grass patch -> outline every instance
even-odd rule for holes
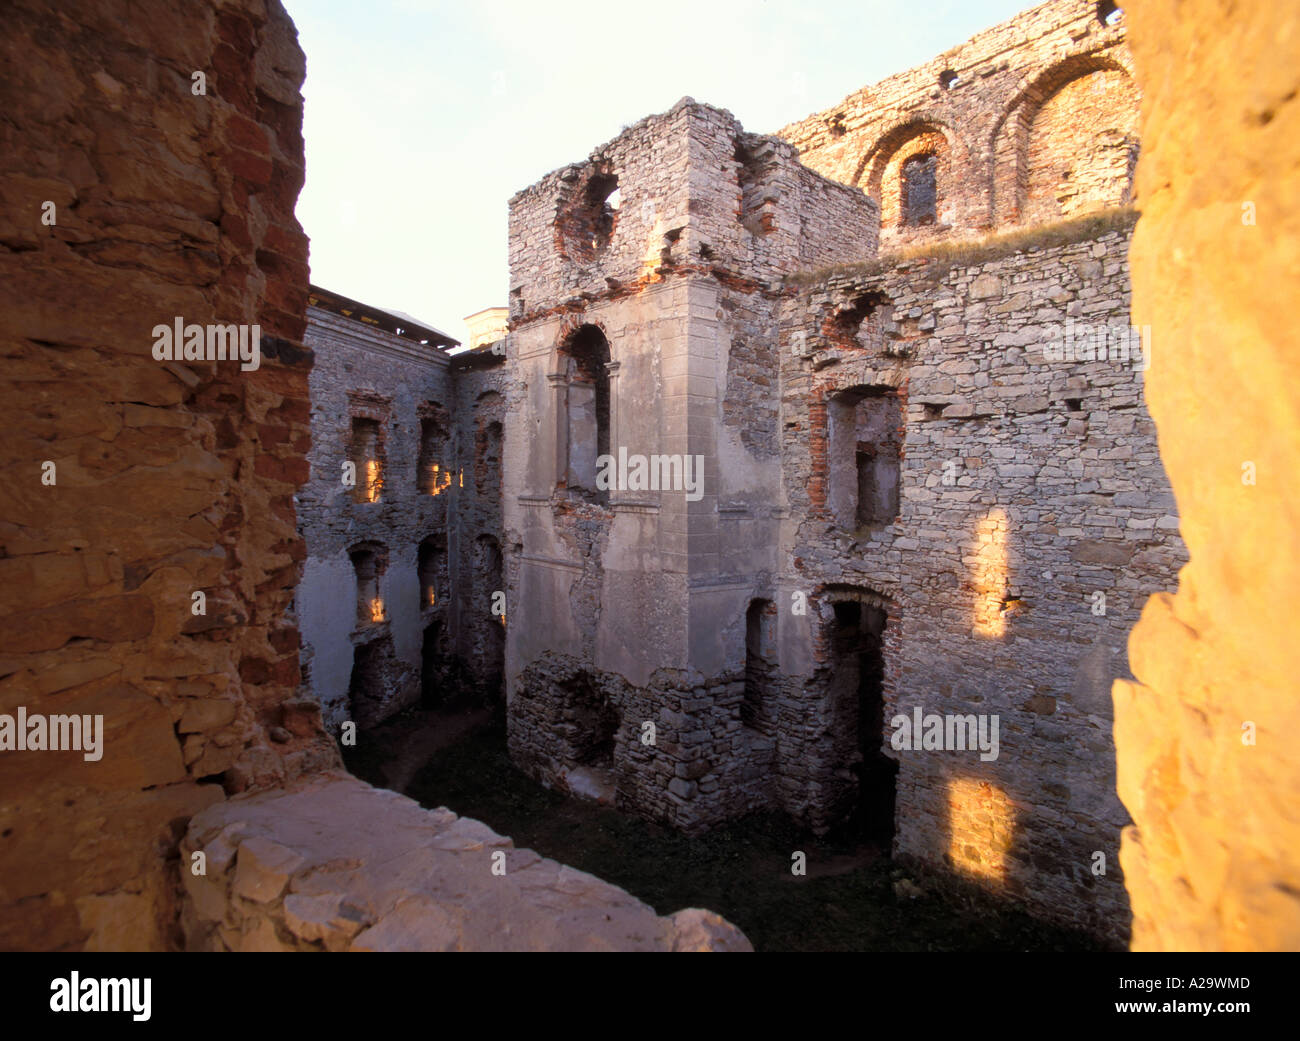
[[[934,266],[926,273],[935,278],[941,277],[954,267],[980,264],[1030,250],[1059,247],[1098,238],[1110,232],[1131,230],[1139,216],[1139,211],[1132,207],[1109,209],[1075,218],[976,237],[922,244],[890,252],[866,261],[832,266],[792,274],[786,281],[790,285],[805,287],[843,276],[867,277],[907,262],[922,261]]]
[[[443,806],[481,821],[527,848],[617,884],[665,915],[690,906],[715,910],[740,927],[759,950],[818,951],[909,951],[1104,950],[1092,936],[1047,925],[977,889],[915,869],[901,870],[881,850],[833,836],[815,838],[778,813],[759,814],[721,826],[700,837],[687,837],[669,828],[545,790],[515,769],[506,752],[504,732],[499,721],[442,750],[416,775],[407,793],[428,808]],[[374,732],[344,755],[353,773],[375,784],[385,752],[382,732]],[[923,897],[897,899],[893,883],[905,877],[923,889]],[[808,877],[791,875],[791,853],[797,849],[807,853]]]

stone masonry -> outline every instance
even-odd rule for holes
[[[861,186],[882,208],[881,245],[919,244],[1019,224],[1057,220],[1129,202],[1138,149],[1137,129],[1138,93],[1134,87],[1122,12],[1095,0],[1049,0],[983,32],[926,63],[855,92],[835,106],[781,129],[778,134],[796,146],[803,164],[847,184]],[[938,205],[932,219],[910,224],[905,221],[905,175],[914,172],[908,161],[934,156]]]
[[[761,785],[759,773],[742,753],[734,717],[740,682],[731,648],[716,623],[743,611],[749,593],[775,565],[776,521],[765,507],[779,495],[774,356],[779,276],[800,267],[847,261],[874,244],[876,209],[864,195],[799,167],[787,143],[746,134],[728,113],[684,99],[667,114],[643,120],[579,164],[554,173],[511,201],[511,332],[504,523],[512,558],[506,563],[512,618],[506,643],[510,749],[517,763],[544,783],[601,793],[637,810],[691,829],[722,819],[741,805],[736,789]],[[670,490],[597,489],[592,474],[599,445],[613,452],[702,457],[702,494],[692,497],[680,470]],[[729,346],[750,365],[727,372]],[[658,728],[654,745],[642,743],[645,722]],[[617,210],[606,201],[618,190]]]
[[[1108,687],[1128,670],[1122,642],[1147,595],[1172,588],[1186,556],[1141,388],[1153,343],[1129,322],[1127,251],[1137,95],[1129,83],[1122,25],[1073,0],[1039,6],[940,58],[959,75],[940,88],[926,67],[854,96],[839,129],[808,121],[784,132],[806,163],[860,187],[853,194],[801,167],[785,141],[745,134],[726,113],[687,99],[516,196],[511,203],[511,320],[504,516],[510,610],[506,666],[511,756],[539,781],[695,831],[753,809],[780,808],[818,831],[848,826],[891,838],[895,855],[934,863],[1022,900],[1039,913],[1120,941],[1128,933],[1117,840],[1128,818],[1116,795]],[[972,728],[955,746],[897,743],[902,725],[933,716]],[[912,157],[931,163],[937,197],[888,179]],[[673,483],[675,456],[703,465],[698,488]],[[960,233],[1043,223],[982,242],[953,243]],[[899,214],[935,204],[938,219],[911,226]],[[997,723],[998,747],[976,748],[976,728]],[[877,258],[877,236],[912,252]],[[636,456],[648,457],[653,482],[634,476]],[[984,144],[957,147],[950,125]]]
[[[421,680],[454,668],[489,692],[501,633],[512,755],[537,778],[694,831],[751,808],[781,808],[814,827],[884,827],[898,856],[924,859],[1018,896],[1041,914],[1120,938],[1128,930],[1113,841],[1129,810],[1122,857],[1136,949],[1293,949],[1297,932],[1293,663],[1295,472],[1293,299],[1296,24],[1273,9],[1131,0],[1148,147],[1131,256],[1143,360],[1132,357],[1127,268],[1134,142],[1124,16],[1112,4],[1053,0],[768,139],[744,133],[724,111],[684,101],[512,199],[510,336],[457,359],[324,307],[307,324],[307,242],[292,214],[303,174],[301,49],[279,3],[102,1],[73,20],[45,0],[15,0],[1,37],[0,274],[8,395],[1,563],[6,570],[0,712],[103,714],[105,754],[0,749],[0,949],[746,949],[745,938],[708,911],[661,917],[623,892],[528,852],[479,824],[343,777],[320,712],[351,711],[352,630],[298,639],[328,614],[315,599],[402,601],[407,635],[436,607],[447,623],[450,659],[417,657]],[[380,461],[376,476],[419,492],[427,420],[449,438],[456,495],[363,530],[385,501],[331,503],[309,484],[350,455]],[[261,366],[152,358],[150,329],[180,314],[187,322],[259,324]],[[1001,722],[999,754],[894,742],[910,712]],[[376,719],[410,694],[411,643],[380,665],[407,676],[367,701]],[[598,456],[630,459],[614,488],[595,479]],[[312,415],[314,361],[336,411]],[[1118,639],[1151,592],[1130,643],[1132,680]],[[651,485],[635,461],[641,454],[669,456]],[[1162,465],[1145,405],[1148,389],[1165,450]],[[1116,675],[1114,741],[1104,689]],[[210,857],[205,878],[187,869],[195,852]],[[320,584],[297,588],[305,558]]]
[[[2,512],[4,625],[0,711],[103,715],[103,757],[88,762],[76,751],[0,751],[0,949],[159,949],[176,943],[178,822],[234,792],[270,786],[339,762],[312,700],[299,697],[298,634],[291,606],[305,547],[295,528],[294,494],[306,476],[311,354],[302,348],[308,245],[293,212],[304,174],[301,115],[304,60],[292,23],[277,1],[247,0],[181,10],[170,2],[104,2],[77,13],[38,0],[7,4],[0,42],[4,205],[0,207],[0,309],[3,313],[5,480]],[[187,323],[259,325],[261,365],[245,372],[238,361],[156,360],[151,329],[178,316]],[[195,71],[206,73],[206,93],[195,93]]]
[[[1123,643],[1148,595],[1173,587],[1186,556],[1142,389],[1146,357],[1084,357],[1096,331],[1129,331],[1128,222],[1117,228],[1097,234],[1085,224],[1079,241],[1019,250],[988,248],[961,263],[929,258],[883,264],[876,274],[841,274],[803,288],[784,310],[781,335],[782,457],[790,521],[783,530],[777,604],[807,590],[808,613],[781,612],[778,641],[784,676],[769,694],[783,726],[774,763],[775,796],[784,808],[820,827],[863,796],[877,743],[898,766],[895,850],[998,885],[1049,916],[1066,907],[1066,917],[1117,938],[1123,934],[1125,894],[1117,862],[1119,832],[1128,819],[1116,796],[1109,686],[1128,672]],[[860,713],[857,668],[837,644],[844,602],[871,604],[884,614],[876,726],[915,713],[996,715],[1001,723],[998,758],[890,747],[891,730],[855,734],[867,721]],[[874,394],[895,399],[904,436],[893,452],[902,488],[895,517],[875,526],[835,510],[836,485],[856,491],[857,473],[829,457],[841,401]],[[1074,358],[1054,356],[1052,331],[1067,328],[1081,341]],[[1106,874],[1093,875],[1096,851],[1106,857]],[[846,339],[843,314],[858,325]]]
[[[411,952],[425,951],[752,951],[752,946],[739,930],[712,912],[689,908],[664,917],[616,886],[515,845],[485,825],[442,808],[427,810],[397,793],[376,789],[341,773],[324,773],[282,790],[230,801],[194,817],[181,846],[186,860],[200,849],[208,855],[206,875],[183,874],[187,897],[182,918],[186,950],[260,952],[314,951]]]
[[[311,351],[306,348],[307,242],[293,215],[303,178],[302,97],[304,61],[292,23],[276,0],[187,4],[102,0],[70,17],[62,5],[23,0],[7,6],[0,42],[0,95],[7,115],[0,130],[0,308],[5,316],[4,450],[7,462],[0,521],[4,633],[0,690],[6,742],[0,749],[0,950],[176,950],[212,906],[182,889],[212,821],[256,823],[259,833],[217,863],[233,873],[229,917],[241,948],[264,941],[268,929],[240,911],[268,844],[300,843],[304,859],[327,848],[329,865],[366,864],[364,872],[333,874],[339,902],[378,918],[355,946],[641,947],[666,950],[747,949],[747,941],[715,915],[690,909],[665,920],[618,889],[490,838],[524,868],[518,880],[493,876],[490,862],[465,856],[488,829],[336,775],[340,760],[310,689],[301,690],[295,592],[307,547],[297,529],[296,494],[309,478]],[[157,324],[259,327],[260,361],[155,358]],[[24,711],[32,718],[103,719],[97,758],[77,750],[11,746],[13,719]],[[467,370],[459,392],[478,402],[494,380],[492,366]],[[395,849],[417,854],[422,879],[414,891],[393,862]],[[249,797],[194,825],[199,839],[179,848],[192,818],[238,794]],[[335,328],[322,353],[354,350],[356,331]],[[512,940],[492,908],[497,898],[526,929]],[[285,936],[308,927],[285,912]],[[258,888],[250,906],[276,916]],[[384,446],[399,455],[407,449],[393,431]],[[384,902],[399,891],[420,906]],[[430,918],[434,894],[448,918]]]
[[[368,728],[415,704],[439,705],[450,691],[471,692],[488,701],[499,699],[503,656],[503,618],[491,613],[493,592],[503,590],[500,562],[501,390],[502,353],[486,350],[454,358],[445,353],[457,341],[408,319],[314,289],[306,339],[317,358],[311,375],[312,415],[311,479],[299,495],[300,526],[309,548],[297,597],[305,685],[320,703],[325,723],[335,734],[346,720]]]

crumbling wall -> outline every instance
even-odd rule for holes
[[[30,949],[158,949],[174,944],[177,824],[232,792],[273,784],[337,761],[311,703],[294,700],[300,672],[292,596],[305,548],[295,529],[294,493],[307,477],[309,353],[302,348],[308,245],[292,212],[303,177],[300,93],[304,65],[292,24],[278,3],[233,2],[179,10],[171,3],[106,0],[69,18],[58,5],[21,0],[7,6],[0,48],[4,205],[0,210],[0,305],[5,321],[3,548],[4,641],[0,714],[84,714],[103,718],[102,758],[89,762],[80,751],[0,750],[0,947]],[[258,324],[261,365],[245,371],[239,361],[155,360],[157,324]]]
[[[334,733],[345,720],[370,726],[420,701],[424,637],[431,625],[450,626],[452,597],[449,590],[432,604],[419,576],[420,544],[427,539],[448,534],[450,500],[459,490],[459,468],[450,442],[441,461],[422,459],[422,422],[429,417],[451,430],[447,416],[455,401],[449,361],[441,350],[316,307],[309,308],[306,340],[317,356],[310,382],[313,440],[309,458],[312,477],[299,496],[300,528],[309,548],[298,598],[305,686],[321,705],[326,724]],[[380,500],[371,502],[355,494],[366,482],[364,460],[352,458],[351,425],[353,417],[375,420],[383,443]],[[357,577],[351,554],[362,543],[382,548],[384,560],[377,590],[380,610],[368,618],[356,606]],[[344,485],[344,462],[355,464],[355,486]]]
[[[1127,923],[1117,840],[1127,817],[1115,794],[1109,686],[1127,671],[1123,642],[1147,596],[1173,587],[1185,553],[1142,392],[1147,352],[1174,348],[1130,330],[1125,228],[1078,241],[961,260],[919,260],[889,265],[875,275],[841,275],[808,287],[782,311],[783,472],[790,518],[782,531],[780,720],[789,720],[775,765],[784,807],[815,826],[827,826],[853,802],[855,744],[832,739],[859,724],[843,706],[844,656],[835,643],[835,603],[849,598],[884,611],[882,752],[898,762],[895,852],[943,866],[1025,901],[1042,914],[1120,939]],[[897,519],[882,527],[848,527],[831,509],[837,492],[827,450],[828,401],[851,387],[896,394],[902,408],[901,495]],[[978,749],[896,748],[897,716],[913,720],[917,709],[924,715],[997,717],[999,754],[985,761]],[[879,326],[881,338],[846,339],[839,314]],[[806,614],[791,610],[791,596],[808,597]]]
[[[876,209],[863,195],[798,166],[787,143],[746,134],[728,113],[686,99],[666,114],[642,120],[580,164],[551,175],[512,199],[510,377],[522,390],[508,414],[504,528],[517,551],[507,566],[512,619],[506,633],[511,755],[541,781],[574,790],[613,783],[618,804],[693,830],[761,803],[772,740],[740,730],[746,613],[751,599],[764,595],[775,567],[778,415],[775,388],[777,277],[798,268],[864,259],[875,252]],[[590,436],[592,423],[571,422],[603,374],[574,370],[569,356],[586,337],[608,344],[609,452],[617,459],[672,457],[704,465],[695,488],[679,479],[668,487],[630,480],[600,496],[576,481],[571,440]],[[611,755],[591,777],[582,728],[606,717],[583,706],[594,687],[621,719]],[[616,218],[594,223],[589,252],[569,240],[592,229],[571,224],[573,205],[593,182],[621,196]]]
[[[510,317],[513,328],[582,296],[597,299],[635,292],[666,277],[723,270],[755,280],[770,279],[788,271],[869,257],[876,248],[875,214],[858,194],[797,163],[794,148],[780,139],[747,134],[730,113],[684,98],[666,113],[645,118],[593,151],[588,160],[549,174],[510,200]]]
[[[505,555],[511,550],[502,526],[503,476],[506,456],[505,423],[510,388],[505,362],[505,340],[499,340],[491,347],[458,355],[453,361],[454,425],[459,469],[464,476],[451,497],[452,560],[456,618],[453,644],[465,692],[475,699],[498,705],[504,701],[504,661],[505,627],[509,624],[511,604],[493,594],[506,592]]]
[[[881,246],[913,244],[1019,223],[1052,221],[1129,201],[1137,145],[1135,126],[1139,98],[1132,81],[1122,10],[1108,24],[1096,0],[1050,0],[982,32],[924,64],[861,89],[834,106],[781,129],[779,136],[796,146],[801,163],[843,183],[858,186],[881,204]],[[937,167],[935,220],[911,225],[904,218],[904,165],[909,158],[933,156]]]
[[[1293,748],[1300,712],[1295,690],[1295,619],[1300,612],[1300,558],[1294,550],[1300,519],[1297,359],[1293,316],[1300,298],[1300,219],[1293,201],[1300,143],[1300,21],[1288,5],[1134,0],[1131,17],[1134,53],[1144,92],[1142,136],[1149,144],[1138,170],[1144,210],[1131,246],[1135,320],[1152,325],[1158,348],[1146,387],[1191,557],[1176,594],[1151,597],[1128,647],[1137,681],[1114,686],[1119,791],[1135,822],[1125,833],[1122,859],[1133,910],[1133,948],[1143,950],[1296,950],[1300,945],[1300,820],[1293,811],[1300,796],[1300,759]]]

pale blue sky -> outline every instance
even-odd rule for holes
[[[311,281],[372,305],[404,311],[464,341],[464,315],[507,302],[507,199],[551,170],[577,160],[647,114],[665,111],[684,95],[731,110],[750,131],[771,133],[889,74],[908,69],[1032,5],[1034,0],[658,0],[652,3],[544,2],[449,3],[442,0],[285,0],[307,57],[305,132],[307,175],[296,213],[311,241]]]

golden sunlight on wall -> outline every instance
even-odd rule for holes
[[[994,508],[980,523],[975,533],[974,556],[969,558],[971,585],[974,597],[972,623],[975,634],[999,639],[1005,632],[1004,602],[1006,598],[1008,565],[1007,548],[1009,521],[1002,509]]]
[[[1300,344],[1293,319],[1300,304],[1300,210],[1295,206],[1296,170],[1300,168],[1300,16],[1292,2],[1226,4],[1221,0],[1136,0],[1125,8],[1143,95],[1138,197],[1142,212],[1130,248],[1134,325],[1150,325],[1155,350],[1145,389],[1190,557],[1175,594],[1151,597],[1129,641],[1129,657],[1136,680],[1114,685],[1118,791],[1135,824],[1124,830],[1121,861],[1133,912],[1132,947],[1139,950],[1300,950],[1300,762],[1294,742],[1300,726],[1296,620],[1300,615]]]
[[[365,502],[375,502],[379,500],[382,484],[379,461],[371,459],[366,462],[364,498]]]
[[[442,469],[439,464],[433,463],[430,469],[428,477],[428,494],[435,497],[452,485],[453,475],[451,469]]]
[[[1005,792],[989,782],[972,778],[952,778],[948,786],[949,859],[957,872],[982,880],[1001,883],[1006,877],[1007,859],[1015,834],[1015,809]]]

